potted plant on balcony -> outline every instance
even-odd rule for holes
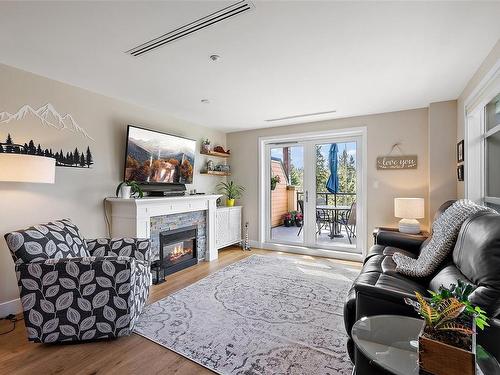
[[[226,195],[226,207],[230,207],[234,206],[235,200],[241,198],[242,195],[244,191],[245,190],[243,186],[235,184],[233,181],[231,181],[227,183],[225,182],[220,182],[217,186],[219,192],[225,195]]]
[[[303,222],[303,217],[302,213],[298,212],[296,212],[294,220],[297,227],[301,227]]]
[[[428,302],[420,293],[415,292],[418,303],[408,298],[404,298],[407,304],[412,305],[425,322],[419,337],[419,364],[421,369],[431,374],[438,375],[451,375],[459,373],[465,375],[475,375],[476,334],[475,330],[476,326],[482,329],[488,325],[485,313],[480,307],[474,306],[468,301],[468,295],[474,290],[473,286],[460,282],[456,285],[452,285],[449,289],[441,287],[437,293],[431,292],[432,297]]]
[[[289,212],[288,212],[283,215],[283,219],[284,225],[285,227],[289,227],[293,225],[293,218],[291,213]]]
[[[275,190],[275,189],[277,185],[277,184],[281,182],[280,176],[276,175],[271,178],[271,190]]]

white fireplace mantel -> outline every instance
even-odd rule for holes
[[[215,238],[216,218],[216,200],[222,195],[189,195],[191,196],[168,197],[147,197],[138,199],[106,198],[106,202],[111,206],[111,237],[127,237],[150,238],[150,217],[189,212],[207,210],[207,239],[206,260],[211,261],[217,259],[218,255]]]

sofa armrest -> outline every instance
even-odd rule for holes
[[[354,287],[356,291],[356,321],[363,317],[378,315],[400,315],[414,317],[418,317],[413,308],[404,302],[404,298],[407,297],[413,300],[416,299],[414,294],[396,291],[362,283],[356,283]]]
[[[142,260],[149,263],[151,258],[150,241],[149,239],[132,238],[124,237],[126,238],[108,238],[86,239],[86,241],[89,253],[93,256],[123,256],[132,257],[138,260]]]
[[[144,262],[128,257],[85,257],[79,258],[51,259],[43,261],[19,264],[16,268],[26,327],[29,340],[39,342],[77,341],[116,337],[130,334],[137,315],[144,304],[148,294],[150,282],[148,278],[149,266]]]
[[[384,246],[396,247],[401,249],[406,250],[418,256],[421,247],[423,243],[428,237],[427,235],[414,235],[410,234],[402,233],[398,231],[385,230],[381,229],[376,234],[376,244]]]

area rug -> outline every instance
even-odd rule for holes
[[[343,324],[343,306],[346,294],[359,269],[323,260],[310,260],[293,257],[281,257],[253,255],[217,272],[153,304],[146,306],[135,327],[136,333],[192,360],[219,374],[265,375],[284,374],[297,375],[331,374],[351,374],[352,366],[345,348],[347,338]]]

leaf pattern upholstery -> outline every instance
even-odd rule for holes
[[[139,260],[150,261],[150,239],[124,238],[99,238],[97,239],[86,240],[88,250],[91,256],[131,256]]]
[[[5,239],[10,250],[14,261],[17,264],[43,260],[53,258],[58,259],[65,258],[90,256],[87,245],[82,237],[78,228],[72,223],[70,219],[65,219],[33,226],[26,229],[9,233],[5,235]]]
[[[43,255],[29,261],[24,253],[18,253],[22,246],[17,246],[19,242],[13,241],[9,233],[5,237],[16,262],[16,268],[27,333],[29,341],[48,343],[66,341],[81,341],[112,338],[129,335],[148,298],[151,281],[149,240],[127,238],[121,239],[100,239],[107,247],[102,256],[97,256],[99,247],[95,248],[98,240],[88,241],[89,246],[82,240],[87,256],[81,257],[77,256],[53,257],[54,253]],[[42,248],[46,248],[47,238],[41,237],[33,240],[43,242]],[[31,234],[16,231],[25,238]]]

